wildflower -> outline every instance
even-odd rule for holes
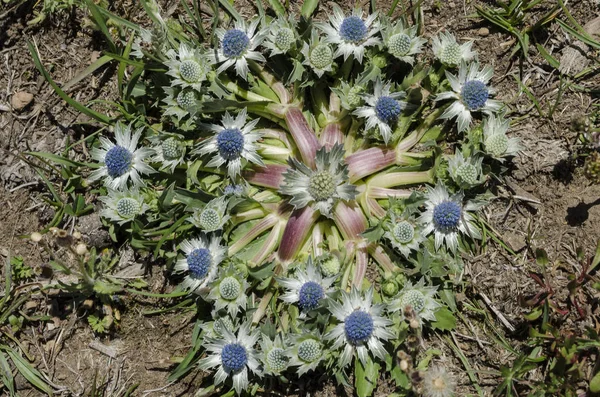
[[[301,52],[304,58],[303,64],[309,66],[319,78],[326,72],[331,72],[334,60],[334,54],[333,50],[329,44],[322,42],[315,30],[314,30],[311,35],[310,43],[304,42]]]
[[[366,119],[366,128],[371,129],[376,127],[387,145],[391,138],[393,128],[397,122],[402,111],[405,107],[406,103],[397,99],[405,97],[405,92],[397,92],[391,93],[391,83],[383,84],[379,77],[374,84],[374,95],[363,95],[368,106],[359,107],[353,114]]]
[[[198,49],[189,47],[186,43],[181,43],[177,52],[172,49],[166,52],[168,59],[165,64],[169,69],[166,73],[174,78],[171,83],[172,87],[179,86],[184,87],[190,87],[195,90],[200,91],[203,83],[206,79],[208,71],[210,71],[210,66],[207,57]]]
[[[105,184],[109,189],[120,190],[126,187],[130,178],[134,186],[139,186],[144,184],[139,174],[149,174],[156,171],[143,161],[154,153],[150,148],[137,148],[138,142],[140,138],[143,128],[138,129],[132,136],[130,126],[126,126],[118,122],[115,126],[115,138],[116,144],[103,137],[100,137],[100,148],[93,148],[91,152],[91,157],[102,164],[100,168],[92,171],[89,177],[89,181],[94,181],[103,177],[105,178]]]
[[[288,353],[290,359],[289,366],[294,367],[298,367],[297,370],[298,375],[302,375],[317,368],[324,356],[324,347],[321,336],[308,333],[302,335],[296,336],[291,344]]]
[[[181,138],[175,135],[163,135],[155,139],[154,156],[151,161],[155,163],[162,163],[160,170],[165,171],[174,172],[176,167],[184,162],[184,158],[186,153],[185,141],[184,143]]]
[[[137,188],[133,188],[131,189],[126,189],[122,191],[118,191],[110,189],[108,191],[108,196],[99,197],[99,200],[105,204],[103,209],[99,212],[101,216],[121,225],[131,221],[136,217],[144,213],[150,207],[144,203],[144,199]]]
[[[220,230],[224,227],[225,224],[230,218],[227,212],[228,202],[227,197],[222,196],[212,200],[201,209],[196,209],[191,217],[187,218],[190,222],[200,229],[206,232],[210,232]]]
[[[182,89],[170,87],[164,87],[164,90],[167,95],[162,101],[166,104],[166,108],[162,115],[166,116],[174,116],[177,120],[179,122],[187,116],[193,117],[199,110],[200,94],[192,88],[186,88]]]
[[[330,300],[329,307],[332,314],[340,323],[324,336],[325,340],[333,340],[332,350],[344,346],[340,359],[340,366],[344,367],[349,364],[355,352],[364,365],[369,351],[377,357],[383,360],[388,353],[384,348],[381,340],[388,340],[394,337],[393,333],[387,328],[391,325],[392,321],[381,316],[383,309],[383,304],[372,304],[373,294],[373,288],[369,289],[363,298],[357,289],[353,288],[350,293],[341,290],[341,303]]]
[[[254,347],[259,337],[258,331],[250,332],[250,323],[244,323],[238,328],[237,335],[223,327],[221,336],[214,338],[206,337],[204,344],[209,356],[199,361],[199,369],[206,370],[218,367],[214,380],[216,385],[222,383],[228,378],[232,378],[233,387],[238,395],[248,387],[248,370],[257,375],[261,376],[261,372],[259,368],[258,354]]]
[[[252,60],[262,62],[266,61],[262,54],[255,49],[265,40],[267,31],[256,31],[260,20],[256,19],[248,26],[246,22],[240,20],[235,22],[234,28],[227,30],[219,28],[215,31],[220,41],[220,46],[216,53],[211,55],[211,60],[213,64],[221,63],[217,70],[219,74],[235,65],[236,74],[246,80],[248,72],[248,60]]]
[[[264,374],[278,375],[288,368],[289,360],[284,342],[280,333],[272,340],[267,335],[263,334],[260,342]]]
[[[299,307],[303,314],[319,307],[324,298],[334,290],[330,288],[336,277],[323,278],[314,265],[310,256],[306,266],[306,271],[297,269],[294,274],[294,278],[277,278],[278,283],[288,291],[279,298],[288,303],[296,303]]]
[[[213,235],[209,238],[202,234],[201,237],[196,239],[186,240],[181,243],[180,247],[185,254],[185,258],[179,259],[176,263],[174,268],[176,272],[186,273],[182,284],[185,289],[195,293],[201,288],[205,287],[216,277],[218,266],[222,261],[226,253],[226,247],[220,245],[220,238]]]
[[[401,253],[406,259],[410,255],[412,251],[418,250],[421,243],[424,239],[421,226],[410,213],[405,212],[399,215],[391,209],[388,214],[388,218],[383,222],[384,233],[384,237],[389,240],[393,248]]]
[[[400,60],[413,66],[415,59],[415,55],[422,52],[422,46],[428,41],[417,35],[417,26],[407,27],[402,19],[400,19],[392,26],[388,26],[382,30],[383,42],[389,54]]]
[[[331,87],[332,91],[340,98],[342,107],[347,110],[353,110],[357,108],[363,104],[364,100],[361,94],[363,94],[365,90],[365,87],[357,82],[351,84],[342,80],[339,87]]]
[[[389,309],[392,312],[400,310],[403,315],[409,309],[416,314],[419,319],[430,321],[435,321],[435,313],[440,306],[442,305],[433,299],[436,293],[437,287],[425,287],[423,278],[413,286],[409,280],[399,293],[398,298],[391,302]]]
[[[328,151],[323,147],[316,152],[316,170],[311,169],[293,158],[289,159],[290,168],[284,174],[284,182],[280,189],[280,193],[291,196],[290,203],[296,208],[303,208],[312,203],[323,216],[331,217],[331,211],[335,203],[339,200],[353,200],[357,194],[356,187],[348,183],[348,170],[344,160],[344,150],[342,145],[336,144]]]
[[[437,101],[448,99],[455,99],[454,103],[439,117],[443,119],[448,119],[457,117],[459,133],[465,130],[470,126],[472,118],[472,112],[476,112],[480,111],[488,115],[498,111],[502,107],[502,103],[489,97],[495,93],[494,88],[487,86],[493,74],[493,68],[487,64],[480,72],[479,65],[476,61],[467,66],[464,62],[460,64],[458,77],[448,72],[446,74],[453,91],[442,92],[434,99]]]
[[[291,50],[295,48],[297,37],[295,29],[295,21],[291,18],[288,20],[280,17],[272,23],[269,30],[269,34],[264,42],[263,46],[271,51],[271,56],[288,53]]]
[[[448,159],[448,165],[449,173],[454,182],[462,189],[469,189],[481,184],[486,180],[482,170],[482,164],[483,158],[480,156],[465,157],[461,151],[457,149],[454,155]]]
[[[352,54],[358,62],[361,63],[365,52],[365,48],[381,44],[380,38],[374,37],[380,29],[378,23],[374,23],[377,17],[376,13],[369,15],[363,20],[363,13],[361,9],[354,9],[351,15],[346,17],[340,7],[334,4],[333,7],[333,14],[330,18],[330,23],[320,23],[315,26],[319,27],[326,35],[324,42],[337,45],[337,49],[334,55],[335,58],[343,54],[345,61]]]
[[[222,126],[218,125],[209,125],[210,130],[216,133],[214,136],[201,142],[195,152],[201,155],[211,154],[215,154],[213,158],[207,164],[208,167],[220,167],[226,163],[228,175],[232,178],[239,174],[244,165],[243,160],[251,162],[258,165],[264,165],[260,157],[257,153],[256,141],[260,139],[260,134],[253,131],[259,119],[256,119],[246,123],[247,115],[246,109],[242,109],[235,119],[226,111],[222,121]]]
[[[484,147],[486,152],[492,157],[501,161],[506,157],[514,156],[521,150],[520,139],[518,138],[508,138],[507,134],[506,134],[510,126],[510,121],[501,117],[496,118],[493,114],[485,119],[483,128],[484,140]]]
[[[214,321],[204,322],[202,323],[201,328],[204,332],[205,336],[214,338],[223,335],[223,329],[226,329],[230,332],[234,332],[236,325],[229,315],[224,316],[215,318]]]
[[[214,301],[216,311],[224,309],[233,317],[236,317],[239,311],[246,309],[246,299],[247,301],[246,291],[249,285],[245,278],[231,265],[221,271],[218,279],[212,283],[210,292],[208,298]]]
[[[468,235],[472,238],[480,239],[481,235],[479,231],[473,223],[473,216],[468,212],[480,208],[476,204],[469,202],[463,206],[463,193],[461,192],[450,196],[447,190],[441,183],[434,188],[427,186],[427,192],[426,211],[420,216],[419,221],[424,224],[423,235],[427,236],[432,232],[434,233],[436,250],[440,248],[443,242],[452,252],[456,252],[458,245],[458,238],[459,232]]]
[[[423,397],[453,397],[456,385],[454,377],[444,367],[438,366],[429,368],[425,373],[423,377]]]
[[[339,273],[341,268],[341,264],[339,258],[334,254],[330,253],[326,253],[314,259],[320,269],[322,275],[327,278],[333,277],[337,277]]]
[[[438,35],[433,37],[432,42],[433,52],[436,58],[445,65],[453,67],[460,65],[463,62],[470,62],[477,54],[471,50],[473,44],[472,40],[461,45],[458,44],[454,35],[447,32],[442,32]]]
[[[223,190],[223,194],[226,196],[232,196],[241,197],[247,194],[249,187],[248,185],[240,184],[228,184]]]

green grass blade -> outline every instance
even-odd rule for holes
[[[552,55],[548,53],[546,49],[541,45],[536,43],[536,46],[541,55],[544,57],[553,68],[558,69],[560,65],[559,61],[555,59]]]
[[[318,5],[319,1],[317,0],[305,0],[303,3],[301,10],[301,15],[308,19],[309,18],[311,17]]]
[[[267,0],[268,3],[270,7],[277,14],[275,15],[283,17],[286,15],[286,11],[284,6],[283,6],[279,0]]]
[[[244,19],[227,0],[219,0],[219,2],[224,9],[237,21],[241,21]]]
[[[127,20],[112,13],[102,7],[97,7],[97,10],[103,15],[107,18],[112,20],[123,26],[128,28],[134,31],[138,32],[142,31],[142,29],[139,25]]]
[[[578,32],[563,21],[559,19],[557,19],[558,24],[562,27],[565,32],[574,36],[579,40],[583,42],[588,45],[597,49],[600,49],[600,43],[592,39],[589,35],[585,35]]]
[[[7,352],[12,361],[19,372],[28,382],[41,391],[51,396],[53,394],[52,390],[48,384],[43,380],[43,377],[39,371],[33,367],[11,348],[7,348]]]
[[[104,15],[99,11],[99,7],[91,0],[84,0],[87,7],[92,16],[93,20],[98,28],[104,35],[111,52],[117,52],[117,48],[114,42],[106,24],[106,20]]]
[[[81,167],[98,168],[100,164],[94,163],[89,163],[79,162],[69,159],[65,157],[45,152],[25,152],[25,154],[33,156],[40,158],[47,159],[57,164],[69,167]]]
[[[69,96],[55,83],[50,75],[44,67],[41,61],[36,47],[32,42],[28,41],[27,44],[34,61],[34,63],[39,71],[52,87],[57,94],[71,106],[80,112],[105,124],[110,124],[110,118],[83,105]]]
[[[94,72],[99,68],[112,60],[109,56],[104,55],[98,59],[86,68],[63,86],[63,90],[67,91],[71,88],[76,84]]]

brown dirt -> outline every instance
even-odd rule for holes
[[[535,269],[533,257],[536,248],[544,248],[555,263],[551,273],[558,302],[566,299],[567,274],[579,266],[574,256],[575,246],[583,246],[590,255],[600,235],[600,185],[590,185],[583,175],[581,165],[570,161],[578,135],[570,127],[572,118],[590,113],[593,98],[588,94],[566,89],[551,118],[541,118],[525,94],[521,93],[513,74],[525,81],[540,100],[545,113],[556,103],[558,76],[538,54],[522,65],[509,57],[511,37],[476,18],[474,5],[487,2],[442,1],[440,10],[433,10],[433,1],[423,1],[427,36],[447,28],[462,39],[473,39],[481,61],[495,65],[496,74],[492,83],[498,88],[499,96],[521,120],[512,129],[513,134],[522,138],[526,150],[514,160],[513,182],[541,205],[514,198],[510,189],[499,188],[498,198],[486,211],[488,221],[498,233],[519,255],[509,259],[492,243],[480,257],[466,259],[466,279],[471,281],[461,302],[489,309],[491,322],[486,325],[478,315],[465,309],[465,321],[460,321],[456,334],[456,342],[473,367],[487,396],[498,383],[498,378],[485,374],[511,362],[516,358],[494,341],[490,327],[511,338],[512,347],[519,348],[526,333],[522,316],[528,310],[519,304],[519,296],[529,296],[538,291],[528,272]],[[37,44],[42,60],[58,83],[62,85],[96,59],[103,46],[99,36],[81,26],[83,17],[79,10],[74,15],[57,17],[41,26],[27,27],[31,2],[0,20],[0,105],[9,105],[13,94],[24,91],[34,94],[34,102],[22,111],[0,110],[0,140],[4,154],[0,161],[0,218],[0,252],[1,256],[22,255],[30,266],[45,265],[48,257],[30,241],[18,237],[42,229],[52,219],[53,213],[42,199],[49,196],[44,184],[33,168],[15,154],[27,151],[43,151],[59,153],[68,143],[84,137],[86,119],[57,97],[36,70],[26,46],[27,39]],[[133,384],[140,384],[135,395],[148,395],[142,391],[161,389],[149,395],[191,395],[200,383],[197,373],[170,387],[165,382],[174,358],[183,356],[189,347],[194,320],[181,312],[146,317],[142,311],[152,307],[156,301],[127,297],[118,330],[111,336],[96,341],[119,351],[114,360],[88,346],[97,339],[84,321],[79,321],[72,302],[64,298],[39,303],[38,311],[55,317],[54,321],[41,324],[24,332],[31,354],[39,358],[37,366],[51,375],[54,383],[64,387],[64,396],[89,394],[93,377],[115,395]],[[105,68],[71,89],[69,93],[84,103],[96,99],[114,99],[116,88],[113,68]],[[433,335],[426,342],[443,350],[443,359],[458,377],[458,396],[475,393],[455,354]],[[598,315],[598,294],[586,289],[588,300],[584,307],[589,316],[581,321],[572,313],[567,316],[572,329],[593,324],[590,317]],[[567,44],[565,36],[556,24],[551,24],[545,37],[540,37],[555,54],[560,54]],[[570,3],[569,8],[581,25],[594,18],[595,3],[591,0]],[[155,268],[147,280],[155,292],[162,291],[166,282],[160,268]],[[511,333],[481,300],[485,294],[494,306],[517,330]],[[328,382],[317,395],[339,395],[343,391]],[[118,1],[129,17],[138,18],[140,10]],[[383,380],[377,395],[389,395],[390,387]],[[586,87],[598,86],[598,76],[580,84]],[[245,15],[254,15],[251,6],[239,1]],[[390,0],[377,2],[384,11]],[[481,34],[482,26],[490,30],[488,34]],[[330,6],[326,2],[320,13]],[[29,390],[22,395],[35,395]]]

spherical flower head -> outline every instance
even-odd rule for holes
[[[277,373],[282,371],[287,368],[289,359],[284,349],[277,347],[272,348],[267,354],[266,360],[268,366],[273,372]]]
[[[319,284],[313,281],[310,281],[303,284],[299,292],[299,298],[298,303],[301,309],[305,311],[309,311],[314,309],[318,307],[320,301],[324,296],[324,292],[323,287]]]
[[[225,129],[220,132],[217,136],[217,145],[220,155],[226,160],[235,160],[239,158],[243,150],[244,146],[244,138],[242,133],[239,129],[236,128],[232,129]]]
[[[209,250],[205,248],[198,248],[189,253],[186,259],[189,269],[190,274],[197,279],[201,279],[207,276],[210,267],[212,263],[212,258],[211,254]]]
[[[462,100],[465,105],[469,110],[474,111],[481,109],[485,106],[487,101],[489,98],[489,90],[485,83],[481,81],[477,80],[471,80],[465,82],[461,91],[461,96]]]
[[[348,104],[349,104],[351,108],[355,108],[359,106],[363,103],[363,98],[359,95],[364,91],[364,87],[359,85],[354,85],[349,91],[347,97]]]
[[[221,362],[224,368],[228,372],[238,372],[245,368],[245,367],[248,362],[248,355],[245,347],[238,343],[229,343],[223,347],[221,354]]]
[[[198,222],[203,230],[211,231],[218,229],[221,224],[221,217],[217,210],[213,208],[205,208],[200,214]]]
[[[196,103],[196,94],[194,90],[188,89],[184,89],[178,93],[177,98],[176,96],[176,101],[179,107],[183,109],[187,109],[195,105]]]
[[[320,69],[324,69],[333,63],[333,51],[329,45],[325,44],[319,44],[310,51],[310,61],[316,68]]]
[[[179,140],[175,138],[168,138],[161,143],[161,147],[164,160],[176,160],[180,158],[182,154],[183,149]]]
[[[123,218],[132,218],[140,213],[142,206],[140,202],[133,198],[127,197],[123,197],[117,201],[116,208],[117,214]]]
[[[224,330],[231,332],[233,331],[235,326],[233,322],[229,316],[219,318],[217,321],[214,322],[213,327],[213,331],[217,334],[222,335]]]
[[[370,314],[362,310],[356,310],[347,316],[344,322],[344,331],[349,342],[354,345],[357,345],[369,339],[373,332],[374,328],[373,320]]]
[[[321,357],[322,351],[322,346],[320,342],[314,339],[307,339],[303,341],[298,345],[298,357],[303,361],[309,363],[313,362]]]
[[[456,171],[457,176],[466,184],[471,185],[478,185],[478,171],[476,166],[470,163],[466,162],[460,165]]]
[[[456,383],[453,376],[442,367],[432,367],[426,371],[423,377],[423,397],[452,397],[454,394]]]
[[[462,55],[460,45],[455,42],[453,43],[449,43],[444,47],[442,49],[440,55],[440,61],[445,64],[452,65],[457,65],[460,63]]]
[[[408,243],[412,241],[415,235],[415,230],[413,224],[407,221],[401,221],[394,226],[393,233],[394,236],[397,241],[404,244]]]
[[[363,41],[366,37],[368,33],[368,29],[364,21],[358,16],[353,15],[345,18],[340,26],[339,31],[340,36],[344,41],[352,43],[359,43]]]
[[[425,307],[425,297],[421,291],[417,290],[407,290],[402,296],[400,301],[402,306],[403,310],[410,306],[414,312],[418,314],[418,313],[422,312]]]
[[[399,58],[407,55],[411,48],[411,37],[406,34],[402,33],[397,33],[399,34],[392,35],[389,39],[387,43],[389,52],[394,56]]]
[[[494,134],[489,136],[484,142],[485,150],[490,154],[495,157],[501,157],[507,152],[509,145],[509,139],[506,134],[502,133],[497,133],[499,134]]]
[[[275,46],[284,53],[290,50],[295,41],[294,32],[288,28],[284,27],[280,29],[275,33],[274,42]]]
[[[399,289],[399,285],[398,284],[395,280],[391,279],[386,281],[385,281],[382,286],[382,291],[386,296],[390,297],[394,296],[398,293]]]
[[[382,96],[378,98],[375,107],[375,112],[377,117],[383,122],[387,124],[393,124],[397,119],[401,112],[401,107],[400,102],[388,96]]]
[[[128,172],[131,169],[133,161],[133,154],[127,149],[121,146],[116,145],[109,150],[107,152],[104,159],[105,164],[107,168],[107,172],[110,177],[115,178],[122,176]]]
[[[201,82],[204,78],[205,74],[203,68],[199,63],[192,59],[188,59],[181,62],[179,68],[179,72],[183,80],[189,83],[196,83]]]
[[[250,44],[250,40],[246,33],[239,29],[234,28],[227,31],[224,36],[221,43],[223,54],[228,58],[238,58],[244,55]]]
[[[224,278],[221,282],[219,286],[219,292],[221,297],[226,300],[233,300],[237,299],[241,292],[241,284],[235,277],[229,276]]]
[[[312,175],[309,182],[308,190],[312,197],[317,201],[326,200],[332,197],[335,192],[336,188],[333,177],[327,170],[319,172]]]
[[[341,267],[340,261],[338,257],[334,255],[329,256],[319,261],[321,273],[324,277],[332,277],[338,275],[340,271]]]
[[[458,227],[461,217],[462,210],[459,204],[451,200],[447,200],[439,204],[434,208],[433,213],[433,221],[436,227],[442,229],[448,230],[452,230]]]

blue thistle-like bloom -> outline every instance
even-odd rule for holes
[[[250,40],[246,33],[242,30],[233,28],[227,31],[224,36],[221,44],[223,53],[227,58],[237,58],[243,55],[248,48],[250,44]]]
[[[238,159],[240,156],[244,148],[244,137],[240,129],[234,128],[232,129],[225,129],[218,133],[216,140],[217,140],[217,146],[221,157],[228,161]]]
[[[481,81],[477,80],[471,80],[464,83],[461,92],[461,96],[463,101],[469,110],[475,111],[480,109],[485,106],[486,102],[489,98],[489,90],[485,83]]]
[[[349,342],[355,345],[364,342],[370,338],[373,332],[374,328],[373,320],[370,314],[361,310],[356,310],[346,317],[344,324],[344,331]]]
[[[375,106],[375,112],[377,117],[383,122],[387,124],[392,124],[397,121],[402,109],[400,102],[393,98],[389,96],[382,96],[377,99]]]
[[[244,368],[247,364],[248,360],[248,356],[245,347],[238,343],[231,343],[224,346],[221,355],[221,361],[225,371],[238,372]]]
[[[310,281],[303,284],[298,294],[299,298],[298,303],[301,309],[305,311],[313,310],[319,305],[319,301],[324,297],[324,291],[323,287],[319,284],[313,281]]]
[[[339,30],[340,37],[347,42],[358,43],[362,41],[367,35],[368,29],[364,21],[360,17],[352,15],[345,18],[341,24]]]
[[[461,208],[459,204],[453,201],[445,201],[437,205],[436,205],[433,211],[433,221],[436,226],[441,229],[449,229],[447,230],[455,229],[458,225],[460,221],[461,215]]]
[[[119,145],[113,147],[107,152],[104,160],[107,168],[108,175],[113,178],[119,177],[123,175],[130,170],[132,165],[133,155],[129,150]]]
[[[212,262],[211,254],[209,250],[205,248],[200,248],[192,251],[186,258],[189,269],[192,276],[200,279],[204,278],[207,274]]]

